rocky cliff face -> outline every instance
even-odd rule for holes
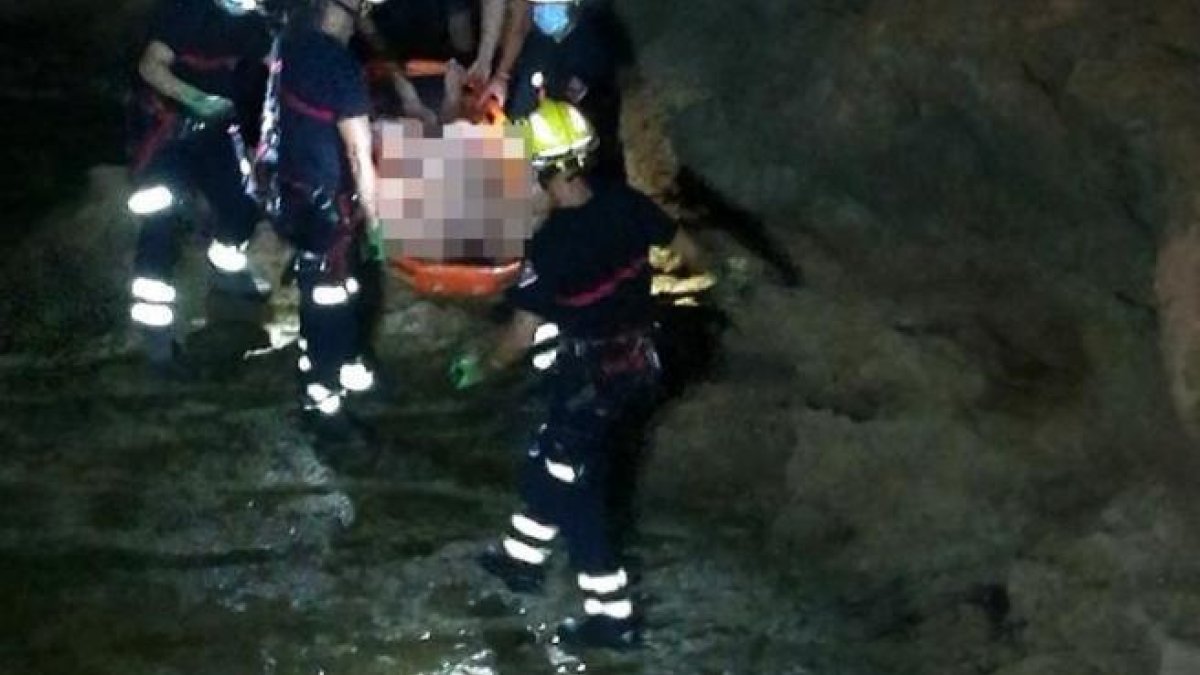
[[[1200,12],[1184,2],[867,2],[620,3],[640,49],[641,74],[628,131],[638,138],[666,137],[669,145],[634,144],[639,180],[667,193],[665,178],[681,167],[762,222],[765,238],[744,220],[709,241],[768,241],[776,259],[798,261],[809,283],[798,290],[773,283],[768,262],[760,283],[731,308],[734,318],[723,375],[678,406],[661,438],[653,475],[657,493],[712,513],[740,509],[761,517],[764,542],[804,591],[825,598],[883,638],[868,649],[899,672],[1189,672],[1169,639],[1187,632],[1164,608],[1192,597],[1168,551],[1187,543],[1193,460],[1177,419],[1195,425],[1198,259],[1195,220]]]

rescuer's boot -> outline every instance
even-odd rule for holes
[[[490,574],[501,580],[510,591],[517,593],[525,593],[532,594],[541,592],[545,581],[545,572],[542,566],[520,561],[510,556],[502,547],[492,546],[477,557],[478,564]]]

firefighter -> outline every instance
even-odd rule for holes
[[[344,406],[347,394],[364,393],[374,387],[375,375],[361,356],[364,349],[359,318],[362,286],[356,274],[361,241],[368,240],[375,263],[382,259],[382,240],[376,200],[376,176],[372,158],[369,100],[363,69],[347,46],[357,24],[379,0],[317,0],[304,11],[294,13],[281,46],[282,70],[278,90],[280,105],[278,163],[280,211],[275,228],[297,248],[292,270],[300,291],[301,353],[298,363],[302,417],[319,432],[341,437],[357,431]]]
[[[176,224],[182,207],[197,192],[208,203],[213,219],[207,256],[216,290],[262,299],[271,289],[251,271],[245,250],[261,215],[253,198],[246,144],[236,120],[254,117],[235,103],[246,89],[246,73],[259,73],[270,43],[264,19],[255,12],[253,0],[161,0],[151,24],[148,39],[138,64],[131,119],[131,177],[134,189],[127,206],[140,222],[131,293],[131,318],[141,331],[143,346],[152,368],[161,375],[177,377],[191,374],[175,334],[177,290],[172,279],[178,253]]]
[[[550,198],[551,210],[531,240],[519,279],[506,293],[516,312],[487,357],[477,349],[454,360],[450,378],[458,388],[470,387],[522,358],[543,325],[554,324],[559,332],[557,357],[549,376],[550,397],[547,418],[523,459],[519,489],[524,507],[511,517],[511,529],[499,544],[481,555],[481,565],[517,592],[540,590],[552,543],[562,534],[584,599],[582,619],[564,621],[556,635],[567,644],[616,648],[635,647],[640,637],[628,580],[611,528],[611,493],[624,491],[609,482],[617,443],[643,435],[634,426],[643,424],[657,399],[660,365],[651,332],[653,317],[648,256],[651,246],[671,246],[694,269],[704,268],[695,244],[651,200],[623,183],[604,182],[591,186],[584,177],[598,140],[586,118],[571,104],[547,99],[530,115],[524,128],[539,183]]]
[[[574,103],[593,125],[599,138],[599,146],[593,159],[592,177],[626,181],[626,170],[620,134],[621,99],[618,83],[618,73],[632,61],[631,48],[614,10],[603,0],[510,0],[508,22],[495,73],[488,87],[489,94],[500,100],[509,118],[518,119],[534,110],[542,96]]]

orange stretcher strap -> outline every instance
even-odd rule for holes
[[[448,69],[446,62],[423,59],[416,59],[405,62],[403,67],[405,76],[410,78],[417,77],[435,77],[444,76]]]
[[[448,69],[446,62],[426,59],[414,59],[401,64],[395,62],[383,60],[374,60],[367,63],[365,68],[368,79],[377,80],[401,73],[407,78],[422,77],[437,77],[444,76]]]
[[[492,266],[435,262],[401,257],[390,259],[391,266],[404,281],[410,284],[417,293],[428,295],[459,297],[480,297],[498,294],[514,280],[519,273],[521,261],[517,260]]]

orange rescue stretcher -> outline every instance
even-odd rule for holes
[[[485,297],[498,294],[515,280],[520,271],[521,259],[494,261],[489,264],[474,262],[445,262],[393,255],[388,262],[391,270],[421,295],[458,298]],[[649,259],[654,272],[651,294],[671,304],[685,306],[700,304],[699,298],[715,285],[716,279],[708,274],[693,274],[683,269],[683,261],[667,248],[651,247]],[[400,68],[408,79],[443,78],[448,69],[444,61],[416,60],[400,64],[383,61],[368,62],[366,69],[368,81],[377,87],[385,86]],[[508,123],[503,111],[495,99],[481,99],[468,89],[460,115],[474,124],[497,126]]]
[[[513,282],[519,273],[521,259],[498,260],[489,263],[471,262],[437,261],[403,256],[390,256],[388,262],[390,269],[419,294],[431,296],[464,298],[496,295]],[[386,86],[393,74],[400,71],[409,79],[444,77],[448,69],[444,62],[425,60],[414,60],[402,64],[386,61],[373,61],[366,65],[367,80],[375,87]],[[498,126],[508,123],[502,108],[495,99],[481,100],[469,87],[463,98],[462,116],[474,124]]]

